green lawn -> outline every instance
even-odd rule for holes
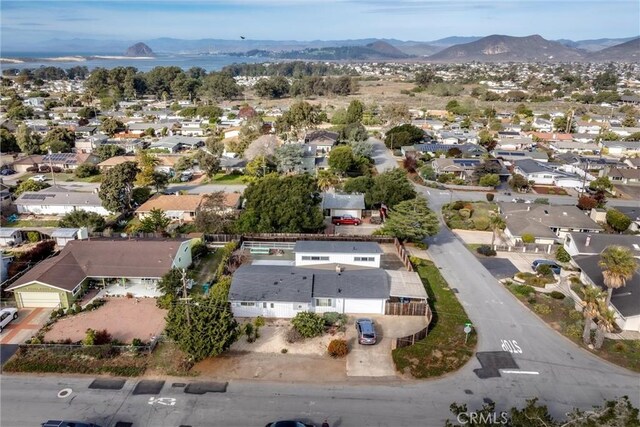
[[[212,184],[222,183],[225,184],[245,184],[244,175],[236,174],[230,174],[218,173],[211,179],[208,181]]]
[[[18,221],[10,223],[3,221],[3,227],[15,228],[38,227],[58,227],[59,220],[18,220]]]
[[[427,337],[411,346],[397,349],[392,352],[393,359],[398,370],[412,375],[417,378],[426,378],[440,376],[457,370],[465,364],[473,356],[477,338],[473,331],[465,345],[464,325],[468,320],[467,315],[456,297],[440,274],[438,268],[430,261],[422,260],[417,269],[427,292],[433,316]]]
[[[102,181],[102,175],[100,174],[84,178],[78,178],[72,173],[54,173],[56,184],[62,184],[66,182],[77,182],[98,183]],[[52,185],[53,181],[51,178],[51,172],[47,173],[27,173],[20,177],[21,181],[25,181],[34,176],[39,175],[44,175],[47,180],[46,183]]]

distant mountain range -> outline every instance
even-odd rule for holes
[[[35,45],[21,46],[15,54],[6,46],[2,46],[3,57],[45,55],[52,56],[51,52],[80,55],[120,54],[125,51],[134,56],[141,56],[187,54],[194,55],[229,54],[280,59],[326,60],[421,60],[443,62],[496,61],[550,61],[555,62],[578,61],[637,61],[639,37],[574,41],[568,40],[549,41],[538,35],[515,37],[503,35],[492,35],[485,37],[451,37],[430,41],[404,41],[393,39],[375,39],[294,41],[256,40],[244,39],[230,40],[212,39],[186,40],[170,38],[158,38],[136,43],[129,41],[78,39],[65,40],[57,39]]]

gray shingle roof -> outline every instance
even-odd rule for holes
[[[364,194],[346,194],[326,193],[322,193],[322,209],[365,209]]]
[[[616,245],[626,247],[632,250],[632,251],[636,257],[640,257],[640,236],[632,235],[627,235],[599,233],[577,233],[571,232],[570,236],[580,254],[586,255],[599,254],[607,247],[611,245]],[[590,236],[590,241],[588,247],[586,244],[587,236]],[[638,249],[634,248],[634,244],[638,246]]]
[[[309,302],[314,298],[329,298],[384,299],[389,298],[389,279],[384,270],[376,268],[347,270],[340,273],[327,269],[320,269],[286,266],[247,265],[241,267],[234,273],[229,294],[229,301],[269,301],[292,302]]]
[[[13,236],[15,233],[19,233],[21,231],[20,230],[16,228],[3,227],[1,228],[0,229],[0,237],[4,238],[8,238]]]
[[[383,252],[379,245],[374,242],[356,242],[334,241],[297,241],[293,251],[296,253],[331,253],[354,254],[382,254]]]
[[[510,232],[515,236],[521,236],[525,233],[530,233],[537,237],[557,237],[551,228],[565,228],[577,230],[582,229],[600,231],[603,229],[599,225],[575,206],[564,206],[529,204],[507,203],[499,203],[500,210],[504,218]]]
[[[640,315],[640,274],[637,270],[629,281],[627,281],[625,286],[613,290],[611,304],[625,317]],[[586,256],[577,256],[573,258],[578,265],[594,284],[604,290],[608,290],[604,283],[602,271],[598,264],[600,257],[599,255],[590,255]]]
[[[97,193],[89,192],[82,192],[69,190],[63,187],[58,186],[54,186],[37,192],[28,191],[21,194],[15,201],[15,205],[22,205],[77,206],[102,206],[102,202]]]

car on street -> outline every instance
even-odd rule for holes
[[[29,179],[38,182],[45,182],[47,178],[43,175],[36,175],[34,176]]]
[[[6,325],[7,325],[12,321],[18,318],[18,310],[15,308],[6,308],[1,310],[0,311],[0,332],[3,332],[2,331]]]
[[[50,420],[40,425],[43,427],[100,427],[99,425],[91,423],[75,421],[54,420]]]
[[[372,320],[367,318],[362,318],[356,320],[355,326],[358,333],[358,343],[365,345],[372,345],[376,344],[377,340],[377,336],[374,324]]]
[[[543,265],[549,265],[551,269],[554,274],[559,275],[561,271],[561,266],[552,260],[538,259],[539,260],[534,260],[532,264],[532,269],[537,272],[540,266]]]
[[[9,168],[0,170],[0,175],[5,176],[12,175],[16,173],[16,171],[12,169],[7,169]]]
[[[303,423],[299,421],[278,421],[270,423],[269,423],[264,427],[316,427],[312,424],[309,424]]]
[[[350,215],[344,215],[340,216],[333,216],[332,219],[332,224],[337,225],[353,225],[357,226],[361,224],[362,220],[358,218],[354,217]]]

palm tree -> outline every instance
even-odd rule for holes
[[[582,290],[583,294],[582,299],[584,322],[584,326],[582,338],[585,345],[589,345],[591,342],[591,326],[594,318],[598,317],[599,311],[599,306],[605,297],[605,292],[595,286],[585,286]]]
[[[318,187],[324,192],[334,187],[339,183],[339,179],[337,175],[331,171],[325,170],[320,170],[317,175],[317,179]]]
[[[608,307],[611,299],[613,290],[622,287],[626,286],[626,281],[630,279],[638,268],[638,264],[630,250],[630,249],[620,246],[613,245],[606,248],[601,254],[601,258],[599,264],[602,270],[605,285],[608,289],[608,294],[606,300],[606,307]]]
[[[600,304],[600,311],[598,315],[598,323],[596,332],[595,343],[595,348],[597,349],[601,348],[604,342],[605,334],[611,332],[615,329],[616,322],[615,311],[608,307],[608,305]]]
[[[504,230],[506,226],[506,222],[504,220],[500,215],[496,214],[497,215],[493,215],[490,219],[490,226],[493,232],[491,244],[493,248],[496,236],[496,235],[499,230]]]

